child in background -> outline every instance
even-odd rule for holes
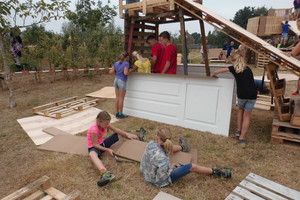
[[[114,127],[110,124],[111,118],[108,112],[102,111],[97,115],[96,122],[89,129],[87,132],[87,140],[89,156],[95,166],[99,170],[101,177],[97,183],[99,187],[106,185],[107,183],[115,178],[114,174],[107,170],[100,159],[101,154],[105,152],[109,152],[109,155],[114,156],[114,152],[109,147],[119,140],[118,134],[128,139],[138,139],[138,136],[125,132],[120,129]],[[115,133],[103,140],[103,135],[109,130],[111,130]]]
[[[176,152],[183,150],[182,146],[184,147],[188,143],[184,140],[184,145],[173,145],[172,140],[172,135],[171,131],[167,128],[159,128],[156,135],[155,140],[148,143],[140,164],[140,170],[142,174],[146,181],[159,187],[164,187],[170,184],[191,172],[197,173],[198,174],[213,175],[226,178],[231,178],[231,171],[228,169],[211,168],[205,167],[190,163],[191,164],[175,166],[177,165],[170,165],[170,160],[169,155]]]
[[[136,51],[135,50],[132,54],[132,55],[135,60],[134,65],[132,69],[129,71],[133,71],[137,70],[137,72],[142,73],[151,73],[151,64],[148,58],[146,58],[142,57],[142,55]]]
[[[232,55],[233,66],[226,68],[216,70],[212,76],[217,78],[217,75],[220,73],[228,72],[230,71],[233,75],[235,77],[237,88],[238,105],[239,107],[237,121],[237,129],[235,135],[239,140],[241,147],[246,148],[246,137],[250,123],[250,116],[256,102],[257,94],[257,90],[254,79],[252,71],[246,64],[244,57],[242,56],[240,52],[236,52],[236,53]]]
[[[126,93],[126,87],[127,79],[129,72],[129,53],[125,51],[123,52],[122,52],[119,58],[119,61],[115,62],[110,71],[109,70],[109,74],[114,74],[115,72],[116,76],[114,82],[115,91],[116,97],[115,107],[116,113],[116,117],[120,119],[127,118],[128,116],[123,114],[123,108],[124,100]]]

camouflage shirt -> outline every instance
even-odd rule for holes
[[[140,165],[140,170],[142,174],[146,181],[155,185],[159,187],[164,187],[172,183],[171,181],[170,174],[172,170],[170,166],[170,160],[167,154],[162,147],[158,145],[155,141],[150,141],[147,145],[143,156]]]

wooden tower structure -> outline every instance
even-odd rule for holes
[[[184,74],[187,75],[187,49],[185,25],[185,21],[195,20],[199,21],[204,51],[207,52],[206,41],[204,26],[203,20],[201,20],[192,14],[183,9],[175,3],[175,0],[141,0],[137,2],[134,0],[119,0],[119,16],[124,19],[124,36],[122,40],[124,44],[124,48],[129,52],[136,50],[140,52],[145,54],[151,52],[151,47],[146,44],[146,38],[150,35],[154,35],[158,40],[159,30],[159,25],[180,22],[180,32],[182,40],[182,49],[184,70]],[[208,60],[206,53],[205,63],[206,71],[206,75],[210,77],[210,72]],[[193,1],[199,4],[202,4],[202,0],[195,0]]]

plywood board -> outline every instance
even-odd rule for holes
[[[182,200],[174,196],[169,194],[162,191],[160,191],[154,198],[153,200]]]
[[[279,79],[284,79],[288,82],[289,81],[295,81],[299,79],[299,77],[297,75],[289,73],[290,74],[283,74],[279,73],[278,75]],[[262,80],[262,76],[254,76],[254,79]],[[270,82],[267,77],[268,76],[265,76],[264,81],[266,82]]]
[[[96,117],[101,110],[97,108],[91,108],[67,117],[61,119],[57,119],[41,116],[35,116],[19,119],[17,119],[18,122],[24,130],[37,146],[38,145],[42,144],[54,137],[41,130],[50,127],[54,127],[74,135],[81,132],[86,131],[95,121]],[[112,114],[112,123],[118,120]]]
[[[133,116],[193,129],[228,136],[233,96],[234,80],[230,79],[202,77],[171,75],[153,74],[148,75],[136,73],[131,75],[127,83],[127,91],[124,104],[124,113]]]
[[[115,91],[114,87],[105,87],[100,90],[84,95],[90,97],[105,98],[113,98],[117,97],[115,95]]]
[[[115,152],[117,155],[128,159],[133,160],[140,162],[145,151],[147,143],[145,142],[140,141],[136,140],[126,140]],[[182,151],[174,153],[170,158],[171,158],[171,163],[175,163],[176,164],[180,162],[180,163],[185,164],[191,163],[192,159],[192,153],[180,152]],[[193,150],[193,153],[196,154],[198,152]]]
[[[300,32],[298,28],[297,23],[296,21],[290,21],[288,22],[290,26],[290,30],[294,32],[295,34],[299,36],[300,34]],[[284,21],[281,23],[286,23]]]

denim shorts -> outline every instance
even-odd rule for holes
[[[114,81],[114,84],[115,90],[126,90],[126,82],[120,79],[116,78]]]
[[[106,138],[102,144],[99,144],[102,146],[106,148],[108,148],[119,140],[118,135],[115,133]],[[105,152],[97,148],[93,147],[90,148],[88,148],[88,152],[95,151],[98,155],[99,158],[103,152],[104,153]]]
[[[190,173],[191,172],[190,170],[192,166],[191,162],[190,164],[180,166],[176,168],[171,172],[170,176],[172,183],[182,177]]]
[[[242,108],[247,111],[252,111],[256,102],[256,99],[242,99],[238,98],[238,105],[241,109]]]
[[[287,38],[288,40],[288,33],[282,33],[282,39],[286,40]]]

